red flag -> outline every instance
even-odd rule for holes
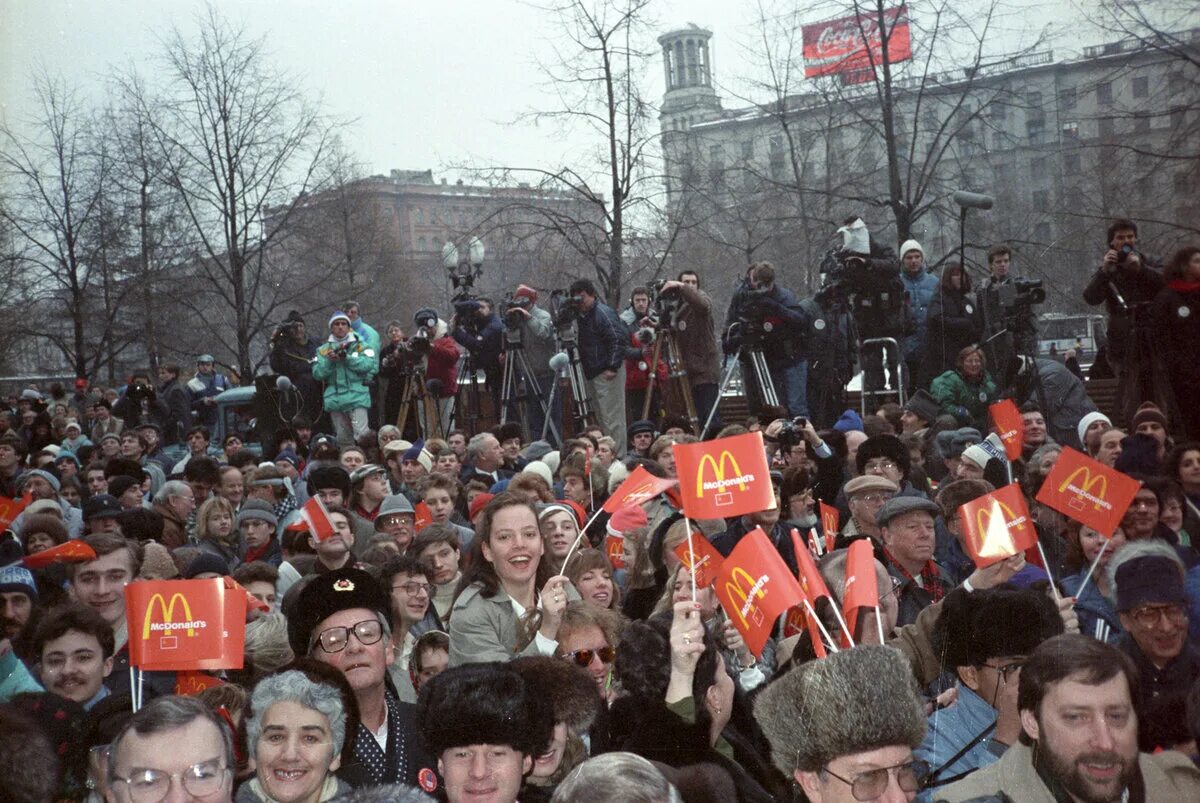
[[[965,504],[959,510],[964,548],[978,567],[982,568],[1035,546],[1037,542],[1037,535],[1019,485],[1013,483]]]
[[[1050,473],[1042,484],[1036,500],[1109,537],[1120,523],[1140,486],[1136,480],[1104,465],[1067,446],[1063,450]]]
[[[816,608],[816,601],[822,597],[831,597],[825,582],[818,569],[812,554],[805,548],[797,530],[793,528],[791,533],[798,571],[798,577],[801,589]]]
[[[839,512],[837,508],[828,504],[823,501],[819,501],[819,507],[820,519],[823,533],[825,534],[827,541],[831,536],[835,536],[839,531]]]
[[[1004,399],[989,406],[989,411],[996,431],[1004,445],[1006,457],[1011,461],[1021,457],[1024,443],[1025,429],[1023,418],[1015,403],[1012,399]]]
[[[656,477],[646,470],[643,466],[639,465],[634,470],[608,498],[602,506],[605,512],[614,513],[620,508],[630,505],[640,505],[677,484],[677,479]]]
[[[225,681],[210,674],[197,670],[180,670],[176,674],[175,694],[185,696],[194,696],[209,688],[225,685]]]
[[[626,566],[624,554],[624,536],[620,534],[614,534],[610,532],[606,534],[604,544],[606,554],[610,563],[614,569],[620,569]]]
[[[677,544],[673,551],[685,567],[694,575],[697,588],[707,587],[715,581],[725,559],[716,549],[703,534],[693,531],[691,542],[695,555],[689,549],[689,541],[686,539]]]
[[[420,532],[426,527],[432,523],[432,516],[427,504],[422,501],[414,504],[414,515],[415,513],[414,528],[415,532]]]
[[[715,586],[716,594],[729,619],[739,631],[747,646],[756,657],[760,655],[777,618],[802,600],[802,592],[779,554],[761,528],[756,528],[741,539],[722,565]]]
[[[312,496],[300,509],[301,518],[310,534],[318,541],[324,541],[335,535],[335,528],[329,517],[327,509],[319,496]]]
[[[50,565],[60,563],[73,563],[91,561],[97,559],[97,555],[93,548],[80,540],[70,540],[63,543],[37,553],[27,556],[23,560],[24,565],[31,570],[43,568]]]
[[[819,659],[827,656],[827,650],[819,629],[808,612],[807,606],[802,603],[789,609],[784,619],[783,634],[785,638],[801,634],[806,631],[810,633],[810,641],[813,647],[814,653]]]
[[[760,431],[692,444],[675,444],[674,453],[685,515],[692,518],[709,519],[735,516],[774,508],[775,498]]]
[[[201,580],[135,581],[125,587],[126,613],[131,665],[147,670],[212,669],[241,668],[243,664],[246,602],[245,595],[227,586],[223,577]]]
[[[27,491],[20,499],[13,499],[5,497],[0,497],[0,532],[8,528],[11,524],[32,501],[32,493]]]
[[[857,629],[860,612],[873,610],[879,606],[879,600],[875,558],[871,542],[867,539],[858,539],[850,544],[846,566],[846,577],[842,608],[847,626],[854,631],[855,642],[861,642],[862,635]],[[843,638],[843,644],[849,647],[849,639]]]

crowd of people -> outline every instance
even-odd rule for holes
[[[973,328],[966,273],[952,266],[932,282],[919,248],[901,248],[908,292],[926,312],[919,343],[945,340],[938,361],[903,346],[904,371],[928,378],[929,388],[865,416],[843,406],[828,423],[808,414],[806,388],[845,367],[802,337],[818,308],[777,287],[771,265],[751,265],[735,318],[759,309],[797,342],[769,356],[781,403],[742,421],[704,424],[717,400],[721,347],[699,274],[689,270],[656,290],[679,295],[681,307],[660,311],[676,323],[696,415],[655,400],[642,324],[653,316],[651,291],[635,292],[626,322],[584,280],[573,286],[584,373],[598,415],[570,437],[539,437],[572,422],[560,411],[471,431],[430,427],[449,412],[461,353],[491,360],[494,305],[479,301],[470,326],[422,309],[413,334],[390,322],[385,345],[351,302],[331,315],[327,340],[312,338],[297,315],[277,332],[270,361],[305,401],[270,443],[246,444],[244,431],[211,443],[220,393],[233,384],[202,354],[190,379],[175,364],[117,387],[27,388],[0,408],[0,493],[13,513],[0,548],[0,798],[17,801],[498,801],[1143,801],[1200,799],[1200,443],[1151,400],[1138,405],[1122,430],[1089,402],[1078,376],[1042,359],[1014,375],[1024,431],[1021,457],[1008,461],[989,430],[988,405],[999,393]],[[144,580],[232,578],[257,601],[248,606],[240,669],[132,672],[126,588]],[[697,584],[677,547],[701,539],[726,557],[760,528],[791,573],[802,567],[791,532],[814,533],[820,574],[833,599],[816,610],[829,644],[777,623],[762,649],[752,650],[712,585]],[[672,487],[639,503],[604,507],[634,470],[677,481],[675,446],[760,431],[776,504],[728,519],[687,519]],[[1038,500],[1039,489],[1069,446],[1138,481],[1134,500],[1113,532],[1098,532]],[[959,509],[1015,482],[1038,533],[1038,546],[980,567],[971,559]],[[438,411],[400,430],[388,371],[418,359]],[[870,544],[879,606],[848,623],[836,613],[856,577],[847,558],[857,542]],[[556,327],[526,286],[500,326],[529,327],[531,345]],[[302,511],[317,497],[333,532],[319,535]],[[78,541],[86,556],[39,562],[36,556]],[[1000,282],[1008,254],[989,254]]]

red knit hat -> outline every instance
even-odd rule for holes
[[[631,531],[644,527],[648,524],[648,516],[641,506],[635,505],[629,505],[619,509],[613,513],[606,526],[607,531],[613,535],[623,535]]]
[[[477,495],[472,501],[469,507],[469,517],[472,521],[489,501],[490,502],[496,495],[485,492]]]

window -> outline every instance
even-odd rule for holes
[[[1027,135],[1030,144],[1042,144],[1045,138],[1045,118],[1035,117],[1027,120]]]
[[[1077,101],[1077,90],[1073,87],[1062,89],[1059,94],[1059,104],[1062,110],[1067,111],[1075,108]]]
[[[422,209],[418,207],[414,209],[414,223],[424,225],[424,215]]]
[[[1007,116],[1007,107],[998,101],[995,101],[989,105],[989,116],[993,122],[1001,122],[1005,120]]]
[[[1041,109],[1043,100],[1041,91],[1031,91],[1027,93],[1027,104],[1030,109]]]
[[[741,143],[741,156],[743,160],[748,161],[753,159],[754,151],[754,144],[752,140],[748,140]]]
[[[427,250],[427,242],[425,236],[420,236],[417,241],[417,249],[419,252],[423,252]]]
[[[1063,164],[1064,172],[1070,176],[1077,175],[1081,168],[1081,161],[1079,153],[1071,153],[1065,155],[1063,159]]]
[[[1133,80],[1132,89],[1134,99],[1135,98],[1144,98],[1148,97],[1149,91],[1149,86],[1148,77],[1138,77]]]
[[[1098,85],[1096,89],[1097,103],[1103,105],[1107,105],[1111,104],[1113,99],[1112,86],[1111,82],[1105,82]]]
[[[1115,119],[1112,117],[1103,117],[1098,120],[1098,128],[1099,136],[1103,139],[1109,139],[1113,137],[1115,132]]]
[[[1151,123],[1150,117],[1145,115],[1139,115],[1134,118],[1134,131],[1137,133],[1147,133],[1150,131]]]
[[[1078,139],[1079,135],[1079,126],[1078,122],[1073,121],[1062,124],[1062,138],[1071,140]]]
[[[772,135],[769,140],[769,150],[771,155],[774,156],[778,154],[782,156],[783,148],[783,135]]]

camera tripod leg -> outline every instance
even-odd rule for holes
[[[716,398],[710,410],[703,429],[698,436],[702,441],[705,438],[716,414],[720,401],[732,380],[733,374],[739,364],[742,351],[740,348],[737,353],[733,355],[731,360],[727,357],[728,364],[725,370],[724,375],[718,389]]]
[[[764,402],[767,406],[778,407],[780,402],[764,356],[760,350],[755,349],[750,352],[752,365],[759,390]]]
[[[645,393],[646,393],[642,408],[642,413],[641,418],[645,420],[650,420],[650,409],[652,405],[653,395],[656,383],[657,373],[657,368],[660,357],[663,337],[660,335],[655,342],[652,354],[652,360],[648,366],[648,383]]]
[[[543,397],[541,388],[529,364],[527,356],[523,352],[517,351],[518,366],[525,377],[525,393],[518,397],[519,404],[524,406],[519,408],[523,430],[525,430],[528,424],[527,409],[531,395],[537,402],[543,415],[543,422],[542,439],[545,440],[548,423],[556,439],[561,437],[551,418],[551,407]],[[525,437],[532,438],[532,431],[525,431]],[[553,394],[553,384],[551,394]]]
[[[678,386],[690,424],[694,429],[699,425],[698,415],[687,372],[682,360],[677,340],[674,332],[669,330],[666,334],[667,344],[668,382],[674,381]]]

